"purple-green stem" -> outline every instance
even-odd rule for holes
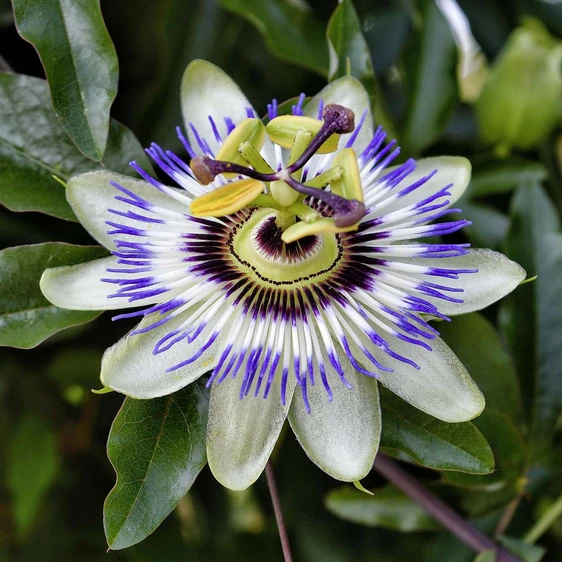
[[[292,562],[292,555],[285,525],[277,487],[272,466],[271,461],[267,461],[265,470],[267,482],[272,502],[278,528],[284,559],[285,562]]]
[[[417,503],[437,521],[464,543],[476,552],[492,551],[496,553],[497,562],[521,562],[521,560],[503,549],[490,538],[483,534],[426,488],[395,461],[383,453],[378,453],[373,468]]]

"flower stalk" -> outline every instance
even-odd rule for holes
[[[285,525],[277,487],[271,461],[268,461],[265,468],[265,472],[269,490],[273,506],[277,524],[285,562],[292,562],[292,556],[287,531]]]

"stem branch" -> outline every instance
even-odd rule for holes
[[[522,540],[526,543],[532,544],[535,542],[553,525],[556,520],[562,516],[562,496],[560,496],[546,511],[534,525],[525,535]]]
[[[465,520],[412,476],[397,463],[386,455],[379,453],[376,458],[374,468],[382,475],[399,488],[460,540],[476,552],[495,551],[497,558],[497,562],[520,562],[520,560],[510,553],[504,550],[491,539],[472,526],[469,522]]]
[[[268,461],[265,468],[267,482],[273,506],[277,524],[285,562],[292,562],[292,556],[291,551],[280,502],[278,492],[271,461]]]

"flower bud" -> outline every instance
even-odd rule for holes
[[[481,132],[485,140],[496,145],[499,152],[508,153],[512,148],[527,149],[533,148],[545,138],[556,123],[559,114],[562,95],[562,44],[552,38],[542,24],[529,19],[523,26],[514,31],[493,67],[476,104],[476,109]]]

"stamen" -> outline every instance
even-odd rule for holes
[[[337,104],[328,104],[323,111],[323,118],[324,122],[320,130],[300,157],[286,169],[291,174],[303,167],[308,161],[318,150],[323,143],[333,134],[344,134],[352,132],[355,127],[353,110]]]
[[[285,180],[294,190],[322,201],[326,203],[333,209],[334,213],[333,217],[336,227],[349,227],[360,221],[365,215],[366,211],[365,206],[362,202],[355,199],[346,199],[328,191],[307,186],[298,182],[289,176]]]

